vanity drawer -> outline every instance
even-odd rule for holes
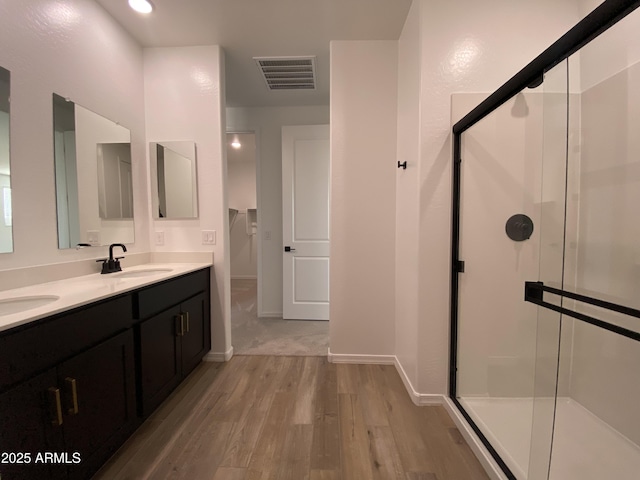
[[[136,301],[134,305],[134,314],[137,319],[145,319],[180,303],[185,300],[201,292],[209,291],[209,283],[210,269],[207,268],[142,289],[136,292]]]
[[[132,297],[128,294],[50,317],[26,326],[0,333],[0,391],[15,383],[28,378],[132,326]]]

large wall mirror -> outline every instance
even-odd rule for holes
[[[74,248],[79,245],[108,245],[114,243],[134,243],[133,196],[130,135],[129,130],[54,93],[53,98],[54,124],[55,168],[59,248]]]
[[[151,171],[153,188],[153,209],[155,218],[180,219],[198,218],[196,152],[196,146],[194,142],[184,141],[150,142]]]
[[[9,120],[10,116],[10,72],[0,66],[0,216],[0,253],[9,253],[13,251],[12,212],[10,170],[10,124]]]

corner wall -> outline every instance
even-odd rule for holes
[[[225,292],[230,288],[229,273],[229,254],[225,251],[228,241],[226,190],[225,109],[224,84],[224,53],[219,46],[199,46],[195,47],[144,48],[144,93],[146,120],[146,142],[179,141],[192,141],[196,142],[198,203],[198,218],[185,220],[155,219],[150,234],[156,231],[164,231],[164,245],[152,247],[154,252],[213,252],[215,275],[212,280],[212,353],[223,354],[231,349],[230,322],[230,300],[225,300]],[[202,244],[202,230],[216,230],[216,242],[214,246]],[[150,206],[147,214],[153,219]],[[149,199],[151,191],[145,191]]]
[[[418,382],[414,386],[420,393],[447,394],[448,387],[449,316],[451,208],[451,130],[450,95],[455,92],[492,92],[500,86],[576,23],[579,18],[577,1],[542,0],[534,2],[514,2],[507,0],[480,2],[469,0],[441,3],[420,1],[420,41],[421,55],[420,104],[419,228],[418,233],[419,257],[414,268],[418,268],[418,320],[417,348]],[[411,323],[399,317],[397,329],[411,328]],[[405,231],[398,231],[397,236],[405,236]],[[491,272],[487,272],[487,281],[491,281]]]
[[[407,162],[407,170],[396,169],[395,273],[396,277],[395,294],[395,353],[400,365],[414,389],[417,385],[418,365],[417,337],[420,320],[418,314],[418,272],[415,267],[418,256],[419,194],[418,176],[420,164],[420,100],[421,57],[420,40],[421,36],[420,19],[420,2],[414,1],[411,7],[398,43],[398,105],[397,138],[397,161]]]
[[[396,67],[398,54],[396,41],[333,41],[331,45],[331,167],[330,220],[331,236],[330,281],[330,348],[333,355],[363,355],[368,357],[393,356],[395,351],[395,237],[396,189],[397,80]]]

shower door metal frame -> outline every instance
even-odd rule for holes
[[[585,45],[621,20],[640,6],[640,0],[606,0],[476,107],[453,126],[452,228],[450,317],[449,395],[450,398],[508,478],[512,480],[518,480],[456,397],[458,316],[459,274],[464,273],[464,260],[460,258],[460,230],[462,139],[463,133],[527,87],[540,85],[544,78],[544,74],[579,50]],[[632,339],[640,341],[640,334],[577,312],[545,302],[542,297],[544,291],[619,312],[622,308],[630,311],[622,312],[640,319],[640,311],[609,303],[593,298],[545,286],[536,282],[527,282],[525,300],[620,334]]]

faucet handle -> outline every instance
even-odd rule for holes
[[[97,259],[95,260],[97,263],[102,262],[102,267],[101,274],[106,274],[111,273],[113,272],[112,267],[112,261],[109,260],[111,259],[105,258],[103,259]]]

